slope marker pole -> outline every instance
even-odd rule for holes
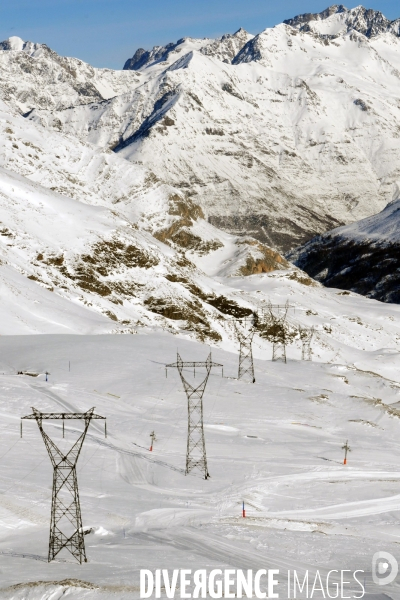
[[[351,451],[351,449],[348,445],[348,440],[346,440],[346,444],[341,448],[345,450],[345,454],[343,464],[346,465],[347,463],[347,453]]]

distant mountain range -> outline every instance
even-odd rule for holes
[[[36,185],[39,207],[49,201],[57,207],[60,195],[92,207],[93,228],[82,229],[82,244],[74,244],[74,223],[68,225],[69,236],[56,252],[58,234],[51,238],[41,229],[30,230],[29,222],[42,218],[36,207],[22,226],[17,212],[3,214],[4,263],[37,286],[54,290],[67,301],[115,322],[115,327],[130,328],[135,322],[161,323],[179,329],[183,320],[200,337],[223,335],[219,318],[258,304],[252,297],[242,304],[237,292],[221,285],[218,278],[281,269],[309,280],[289,265],[279,252],[289,252],[318,234],[369,217],[400,197],[400,53],[399,20],[390,22],[378,11],[334,5],[321,13],[302,15],[253,36],[242,29],[214,40],[185,38],[151,50],[138,49],[120,71],[94,68],[78,59],[59,56],[47,46],[12,37],[0,44],[1,178],[6,205],[23,207],[22,195]],[[126,254],[128,247],[151,258],[147,267]],[[110,252],[113,257],[108,267],[102,262]],[[381,298],[394,301],[389,289]],[[98,206],[108,211],[99,219]],[[135,286],[125,286],[134,276]],[[20,184],[10,182],[18,175]]]
[[[3,100],[11,101],[30,119],[43,126],[114,151],[130,161],[147,165],[159,180],[172,185],[201,207],[207,221],[234,234],[246,233],[285,252],[319,233],[376,213],[393,199],[400,173],[399,103],[400,53],[399,20],[390,22],[379,12],[358,7],[351,10],[336,5],[316,15],[302,15],[252,37],[243,30],[216,40],[188,38],[148,51],[139,48],[121,71],[93,68],[79,60],[59,57],[47,47],[11,39],[3,44],[1,60],[1,82]]]

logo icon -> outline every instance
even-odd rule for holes
[[[390,584],[394,581],[398,573],[398,562],[392,554],[384,551],[379,551],[374,554],[372,560],[372,576],[374,583],[381,586]]]

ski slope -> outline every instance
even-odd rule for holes
[[[299,348],[290,348],[288,364],[271,362],[271,348],[254,341],[256,384],[236,380],[238,360],[236,344],[227,341],[222,348],[211,348],[213,360],[224,364],[224,378],[217,369],[210,377],[204,398],[205,432],[210,480],[204,481],[198,473],[184,475],[187,422],[186,398],[177,371],[170,369],[166,378],[164,364],[175,360],[177,348],[184,360],[205,360],[210,347],[163,332],[143,329],[137,335],[117,336],[40,335],[0,337],[0,390],[3,431],[0,441],[1,471],[0,509],[1,597],[9,600],[62,598],[139,598],[139,569],[278,568],[283,586],[288,569],[327,572],[331,569],[365,569],[368,598],[384,598],[374,589],[370,576],[372,554],[382,548],[398,557],[399,527],[400,447],[398,443],[400,388],[398,347],[374,350],[366,344],[364,351],[336,341],[336,361],[323,342],[316,340],[314,362],[301,362]],[[32,406],[42,411],[84,411],[95,405],[96,413],[107,417],[107,439],[101,422],[92,422],[77,466],[84,528],[93,530],[85,539],[88,562],[81,566],[64,550],[54,562],[47,564],[52,468],[35,421],[24,421],[22,440],[19,436],[20,417],[31,413]],[[76,437],[77,423],[67,422],[64,442],[60,424],[47,422],[45,429],[55,442],[68,448]],[[398,317],[399,308],[352,296],[366,305],[375,305],[374,315]],[[344,467],[342,446],[347,439],[352,450]],[[391,598],[400,598],[399,587],[393,584],[387,591]],[[185,372],[188,380],[200,383],[201,373]],[[157,437],[152,454],[148,449],[152,429]],[[245,501],[247,517],[241,518],[241,501]],[[32,375],[16,375],[19,370]]]

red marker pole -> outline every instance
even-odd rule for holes
[[[345,454],[343,464],[346,465],[347,463],[347,453],[352,450],[350,448],[348,445],[348,440],[347,440],[345,445],[341,448],[345,450]]]
[[[242,509],[242,517],[244,518],[246,517],[245,510],[245,504],[243,500]]]

